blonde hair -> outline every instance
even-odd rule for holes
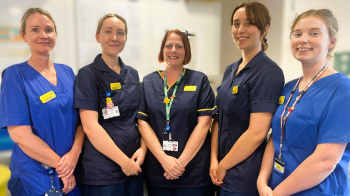
[[[338,35],[338,25],[337,20],[333,15],[331,10],[327,9],[322,9],[316,10],[312,9],[307,11],[306,11],[299,15],[295,18],[290,29],[290,36],[292,36],[292,34],[297,23],[302,19],[308,16],[313,16],[317,17],[323,21],[327,27],[329,35],[330,40],[332,40],[337,39]],[[327,59],[332,58],[333,58],[334,49],[335,47],[329,49],[327,55]]]
[[[125,27],[125,33],[127,36],[128,30],[127,23],[125,19],[121,16],[117,14],[108,14],[104,16],[99,20],[97,27],[96,33],[98,33],[99,34],[104,20],[111,17],[115,17],[122,21],[124,23]]]
[[[44,15],[45,15],[53,22],[54,26],[55,33],[56,31],[57,33],[56,24],[53,18],[49,12],[41,8],[29,8],[23,15],[21,21],[21,27],[20,29],[24,35],[25,33],[26,25],[26,21],[29,16],[33,14],[38,13]]]

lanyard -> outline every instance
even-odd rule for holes
[[[300,82],[302,77],[299,78],[290,95],[286,104],[284,108],[280,119],[281,131],[281,137],[280,144],[279,157],[277,158],[281,159],[282,149],[283,141],[283,137],[285,129],[286,122],[291,112],[294,110],[297,103],[305,93],[310,87],[310,86],[318,80],[321,75],[325,72],[328,67],[328,64],[326,64],[318,73],[309,83],[305,88],[305,89],[301,91],[300,95],[298,97],[297,96],[295,101],[289,109],[288,107],[288,111],[285,116],[285,113],[287,108],[296,90],[296,89]]]
[[[168,134],[166,133],[169,132],[169,140],[172,140],[171,135],[170,118],[170,111],[173,101],[175,97],[176,92],[178,88],[178,85],[183,75],[183,69],[182,71],[177,81],[176,81],[174,89],[173,94],[170,98],[169,100],[168,96],[168,92],[167,94],[168,89],[167,82],[167,78],[166,71],[164,71],[164,93],[165,99],[164,97],[164,102],[166,105],[166,125],[165,129],[164,134]]]

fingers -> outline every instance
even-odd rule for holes
[[[60,160],[58,164],[59,166],[63,164],[65,159],[65,156],[63,156]]]

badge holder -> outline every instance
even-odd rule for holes
[[[120,116],[119,108],[113,104],[113,102],[111,98],[111,94],[108,90],[106,93],[107,98],[106,99],[106,107],[102,109],[102,114],[105,120],[106,119],[107,119],[115,117]]]
[[[56,189],[53,184],[53,177],[51,174],[50,179],[51,177],[51,182],[52,188],[48,190],[45,192],[45,196],[62,196],[63,194],[63,193],[60,189]]]
[[[285,171],[285,164],[281,159],[277,158],[275,158],[274,163],[274,170],[278,173],[283,176],[283,175]]]

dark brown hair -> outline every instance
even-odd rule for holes
[[[191,60],[191,50],[189,41],[188,37],[184,33],[177,29],[173,30],[169,30],[166,32],[164,37],[162,41],[160,51],[158,56],[158,60],[160,63],[164,62],[164,57],[163,52],[167,38],[170,34],[174,33],[179,35],[182,39],[184,46],[185,51],[185,55],[184,59],[183,64],[184,65],[188,64]]]
[[[252,2],[248,1],[250,2],[245,2],[236,7],[232,14],[231,19],[231,27],[233,24],[233,17],[237,10],[244,7],[248,19],[250,23],[258,28],[261,34],[262,38],[262,42],[261,46],[263,51],[266,51],[268,47],[267,40],[265,37],[268,34],[263,35],[266,28],[268,24],[270,26],[271,17],[270,16],[269,11],[263,4],[256,2]]]

